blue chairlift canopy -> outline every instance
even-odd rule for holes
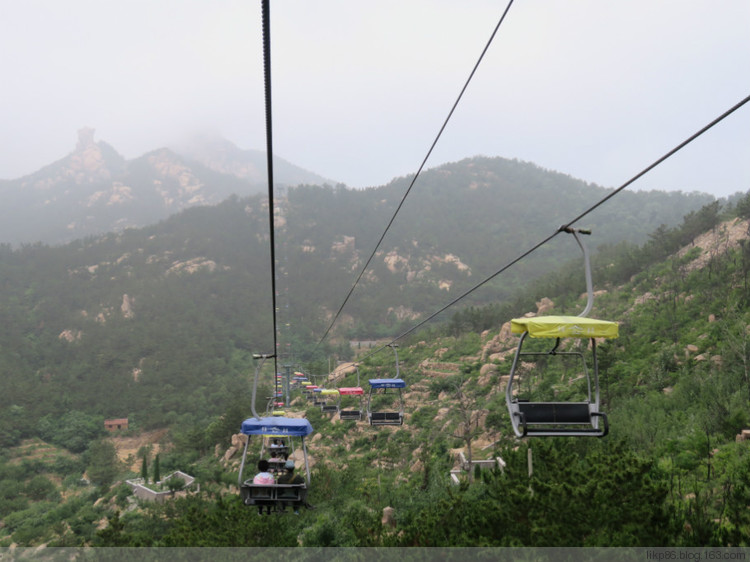
[[[250,418],[243,421],[241,428],[242,433],[248,435],[284,435],[304,437],[312,433],[313,429],[309,421],[304,418],[270,417],[264,417],[259,419],[255,418]]]
[[[405,382],[401,379],[369,379],[369,384],[373,389],[390,388],[405,388]]]

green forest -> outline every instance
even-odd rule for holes
[[[0,248],[0,274],[4,297],[0,312],[0,369],[5,391],[0,398],[0,546],[236,546],[375,547],[494,546],[746,546],[750,540],[750,459],[742,431],[750,426],[750,315],[748,301],[750,195],[695,206],[670,224],[653,223],[647,232],[607,213],[590,223],[595,303],[591,316],[618,322],[620,337],[599,345],[603,408],[610,418],[607,438],[513,438],[503,388],[517,339],[503,330],[511,318],[534,312],[546,301],[549,314],[577,314],[585,306],[583,268],[572,240],[563,239],[536,260],[399,342],[399,374],[407,382],[404,425],[379,428],[325,414],[295,390],[289,410],[310,420],[315,432],[307,442],[313,468],[307,510],[264,516],[242,504],[237,489],[240,454],[225,455],[243,420],[249,417],[253,354],[272,349],[267,212],[262,197],[231,198],[216,207],[192,209],[151,227],[82,240],[55,248],[39,244]],[[394,353],[350,344],[350,340],[389,340],[447,298],[432,282],[448,276],[434,267],[420,279],[378,264],[366,289],[381,287],[356,303],[333,339],[312,354],[321,328],[355,274],[360,240],[369,240],[393,201],[375,190],[359,195],[343,188],[304,186],[289,192],[277,212],[279,296],[282,342],[294,351],[284,358],[328,387],[367,386],[366,379],[395,377]],[[544,225],[563,223],[576,198],[540,223],[539,231],[497,221],[497,232],[473,231],[466,238],[423,234],[434,246],[411,244],[414,260],[451,252],[472,268],[472,279],[453,276],[454,288],[468,287],[546,232]],[[201,489],[170,490],[172,497],[162,504],[136,500],[125,480],[139,476],[157,480],[177,469],[196,477]],[[503,466],[457,472],[458,485],[451,478],[460,451],[470,459],[502,459]],[[424,209],[410,217],[411,224],[433,234],[445,218]],[[159,438],[118,459],[118,441],[151,432]],[[358,369],[334,380],[328,375],[329,360],[361,360]],[[257,409],[264,412],[274,376],[269,364],[263,371]],[[113,436],[104,430],[104,418],[128,418],[130,428]],[[417,315],[404,319],[383,311],[405,302]],[[492,244],[477,245],[476,240],[514,239],[488,259]],[[556,379],[544,384],[563,397],[573,387]],[[354,237],[355,255],[331,249],[348,237]],[[365,196],[374,198],[367,217],[353,212]],[[261,442],[251,439],[248,462],[255,467]],[[385,247],[404,256],[405,238]],[[646,212],[642,200],[632,204],[632,214]],[[468,207],[486,209],[486,200]]]

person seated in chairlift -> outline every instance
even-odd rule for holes
[[[278,462],[284,462],[287,460],[288,454],[286,453],[280,453],[277,451],[273,451],[272,454],[273,456],[267,460],[269,463]]]
[[[304,479],[302,476],[294,474],[295,465],[294,461],[290,459],[285,464],[286,473],[280,476],[278,482],[280,484],[304,484]],[[284,508],[288,505],[292,505],[295,514],[299,514],[299,508],[301,504],[300,502],[285,502]]]
[[[294,475],[295,465],[294,461],[290,459],[286,461],[285,465],[286,473],[281,475],[278,480],[278,484],[304,484],[304,479],[301,475]]]
[[[273,457],[268,459],[269,468],[268,471],[274,474],[276,474],[282,470],[284,463],[286,463],[288,455],[285,453],[281,453],[273,452]]]
[[[261,459],[258,463],[258,467],[259,473],[255,475],[253,480],[253,484],[270,485],[275,484],[275,480],[273,475],[269,471],[269,463],[266,459]]]
[[[258,467],[259,473],[254,476],[253,484],[268,485],[275,485],[274,475],[269,472],[269,464],[267,460],[261,459],[258,463]],[[262,516],[263,510],[263,505],[258,503],[258,514]],[[271,504],[266,504],[267,514],[271,514]]]

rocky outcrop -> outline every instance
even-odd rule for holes
[[[396,527],[396,523],[395,512],[394,508],[389,506],[384,508],[383,509],[383,513],[381,523],[384,528],[390,528],[392,529]]]
[[[133,306],[135,299],[130,297],[126,294],[123,294],[123,297],[121,307],[121,311],[124,318],[134,318]]]
[[[678,257],[683,257],[696,247],[701,249],[700,253],[691,261],[683,266],[684,271],[688,272],[705,267],[711,259],[719,253],[738,247],[741,240],[747,239],[750,221],[737,218],[723,223],[711,230],[695,238],[691,244],[682,248],[678,253]]]
[[[82,331],[78,330],[66,329],[59,334],[58,339],[66,341],[70,343],[80,340],[82,336]]]
[[[240,433],[232,435],[231,440],[231,445],[225,452],[222,456],[222,462],[226,465],[234,456],[238,452],[243,450],[248,440],[248,436],[244,434]]]
[[[171,267],[167,270],[166,274],[192,274],[202,270],[206,270],[211,273],[217,269],[217,264],[212,260],[202,257],[198,257],[184,261],[176,261],[172,263]]]

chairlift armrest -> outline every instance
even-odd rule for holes
[[[601,417],[604,425],[603,432],[599,437],[603,437],[607,435],[609,430],[608,421],[608,419],[606,413],[602,412],[592,412],[591,414],[592,416]]]
[[[522,431],[522,433],[520,437],[523,438],[527,436],[528,429],[525,414],[522,412],[516,412],[513,414],[519,418],[519,423],[521,427]]]

